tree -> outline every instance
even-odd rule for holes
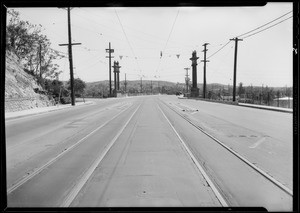
[[[243,88],[243,84],[241,81],[239,84],[238,90],[238,94],[241,98],[241,95],[245,93],[245,89]]]
[[[86,83],[79,78],[75,78],[77,79],[74,79],[74,92],[76,96],[81,97],[82,93],[83,94],[86,87]],[[71,90],[70,79],[68,82],[68,87],[66,87],[70,90]]]
[[[69,92],[68,91],[65,87],[62,81],[56,80],[57,79],[53,80],[47,79],[45,81],[45,89],[53,96],[57,98],[60,97],[64,97],[69,96]]]
[[[20,13],[12,9],[7,10],[8,23],[6,29],[7,44],[6,45],[7,49],[15,53],[20,59],[24,65],[26,71],[30,73],[38,78],[41,83],[43,78],[52,78],[52,79],[60,73],[58,70],[58,65],[52,63],[54,59],[65,57],[57,51],[50,48],[51,44],[49,40],[45,35],[41,34],[42,30],[42,25],[35,25],[28,22],[20,19]]]

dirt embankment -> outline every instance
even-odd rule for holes
[[[22,64],[18,57],[13,53],[9,51],[6,51],[5,87],[5,112],[11,112],[18,111],[40,107],[52,106],[55,103],[46,95],[38,93],[38,91],[42,91],[42,87],[37,82],[35,77],[25,72]]]

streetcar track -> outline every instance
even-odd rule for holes
[[[92,164],[80,179],[75,185],[64,200],[60,206],[61,207],[69,207],[80,191],[85,184],[91,176],[95,170],[109,151],[119,137],[127,126],[131,120],[142,104],[140,104],[135,110],[132,114],[127,121],[118,132],[108,145],[107,145],[99,156]]]
[[[124,107],[128,105],[130,105],[131,104],[126,102],[122,102],[120,103],[114,104],[108,108],[106,107],[99,110],[95,112],[87,114],[69,123],[65,123],[61,125],[56,126],[53,130],[46,133],[47,134],[54,132],[63,127],[71,125],[77,122],[95,115],[101,113],[106,112],[104,111],[109,110],[115,108],[121,109],[120,108],[120,107]],[[40,138],[44,137],[45,134],[30,140],[24,141],[8,147],[7,150],[8,152],[12,152],[16,150],[18,148],[23,145],[25,145],[29,143],[33,140],[37,140]]]
[[[196,158],[186,144],[174,127],[161,108],[157,105],[158,108],[161,112],[173,130],[181,142],[185,150],[196,166],[208,184],[212,190],[223,207],[227,207],[229,206],[228,204],[219,191],[213,182],[209,177],[203,168],[197,160]]]
[[[193,126],[212,139],[224,148],[241,160],[257,172],[263,176],[268,180],[281,189],[286,193],[291,196],[293,196],[293,194],[292,190],[287,187],[283,184],[264,171],[258,167],[241,155],[225,144],[210,134],[201,127],[193,122],[193,121],[186,116],[179,113],[173,108],[171,107],[163,101],[161,99],[160,101],[170,109],[187,121]]]
[[[31,118],[40,116],[48,113],[55,112],[67,109],[72,110],[76,109],[72,107],[68,107],[62,108],[57,107],[57,108],[50,111],[43,111],[32,114],[26,115],[20,115],[16,117],[6,118],[5,117],[5,122],[7,123],[11,123],[11,122],[23,120],[28,118],[29,117]],[[89,103],[80,105],[75,106],[77,107],[92,106],[93,106],[96,104],[93,102]]]
[[[58,160],[60,158],[73,149],[90,136],[92,135],[100,129],[107,125],[108,123],[112,121],[121,114],[125,111],[130,108],[131,105],[123,110],[122,110],[110,119],[101,125],[99,126],[88,134],[72,145],[67,148],[64,149],[61,153],[50,160],[42,166],[35,170],[19,181],[13,184],[12,185],[11,187],[7,189],[7,194],[9,194],[11,193],[18,188],[31,179],[48,167]]]

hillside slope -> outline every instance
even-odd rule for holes
[[[53,101],[49,100],[48,96],[34,92],[37,91],[41,91],[42,87],[38,84],[35,78],[31,75],[25,72],[23,66],[18,58],[14,53],[7,51],[6,54],[6,58],[5,81],[5,112],[11,112],[29,109],[40,107],[50,106],[55,105]]]

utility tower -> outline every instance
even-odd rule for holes
[[[243,41],[242,39],[238,39],[237,37],[233,39],[229,39],[232,40],[236,41],[235,42],[235,46],[234,61],[234,69],[233,84],[233,102],[237,101],[236,100],[236,75],[237,59],[237,53],[238,45],[238,41]]]
[[[114,96],[117,97],[117,94],[119,90],[119,71],[120,73],[119,68],[122,66],[119,66],[119,62],[118,61],[114,61],[114,66],[112,66],[114,69],[113,73],[114,71]]]
[[[142,76],[141,79],[141,84],[140,82],[141,90],[141,94],[142,92]]]
[[[188,76],[189,76],[188,71],[190,68],[184,68],[186,71],[186,75],[185,79],[186,85],[186,93],[188,93],[188,88],[189,80],[190,80]]]
[[[111,44],[109,41],[109,47],[110,48],[106,49],[107,54],[108,52],[109,54],[110,55],[105,57],[108,58],[109,58],[109,86],[110,96],[112,96],[112,92],[111,77],[111,58],[115,58],[112,56],[111,57],[111,53],[114,53],[114,49],[111,49]]]
[[[112,66],[114,69],[113,73],[114,71],[114,95],[116,98],[117,88],[117,78],[116,73],[117,65],[115,60],[114,62],[114,66]]]
[[[42,76],[42,57],[41,50],[42,52],[41,42],[39,45],[39,59],[40,71],[39,75],[40,73],[40,79]]]
[[[204,60],[201,60],[201,62],[204,62],[204,68],[203,66],[204,71],[203,74],[204,72],[203,81],[203,97],[205,100],[206,96],[206,62],[210,62],[207,60],[206,59],[206,53],[207,51],[206,46],[210,43],[206,43],[202,46],[204,46],[204,50],[201,52],[204,52]]]
[[[192,56],[190,59],[192,62],[192,81],[191,96],[194,97],[198,97],[199,95],[199,88],[197,86],[197,59],[200,57],[197,57],[197,55],[196,51],[193,51]]]
[[[73,107],[75,104],[74,84],[73,64],[72,53],[72,45],[79,45],[82,43],[72,43],[71,34],[71,28],[70,11],[70,7],[67,8],[68,14],[68,44],[59,44],[59,46],[68,46],[69,59],[70,69],[70,77],[71,95],[71,101]]]
[[[126,74],[125,72],[125,80],[124,84],[125,88],[125,94],[127,90],[126,91],[127,87]]]
[[[117,60],[117,68],[116,72],[117,76],[117,91],[121,90],[120,89],[120,76],[119,78],[120,70],[121,66],[119,66],[119,62]]]

